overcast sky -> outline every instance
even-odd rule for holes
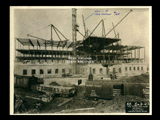
[[[149,32],[150,22],[149,11],[150,13],[149,8],[114,8],[102,7],[104,8],[96,7],[98,8],[92,7],[84,7],[86,8],[79,7],[81,8],[77,8],[77,22],[79,26],[79,31],[84,34],[84,29],[83,25],[82,14],[84,17],[86,26],[91,32],[96,26],[100,20],[104,19],[105,30],[106,34],[111,28],[112,30],[112,21],[115,25],[131,10],[129,9],[133,9],[133,12],[130,13],[116,28],[116,33],[119,33],[123,45],[127,45],[144,46],[146,51],[145,50],[146,56],[146,60],[148,63],[149,55],[149,47],[150,43],[149,38],[150,40]],[[14,37],[17,38],[27,38],[27,34],[29,34],[42,38],[47,39],[51,39],[51,34],[50,30],[51,30],[50,26],[47,25],[52,24],[56,27],[71,41],[72,41],[72,7],[68,8],[62,8],[64,7],[60,8],[52,8],[46,9],[42,8],[36,9],[24,9],[17,8],[19,9],[14,9]],[[95,30],[94,34],[97,36],[101,36],[102,34],[102,26],[100,23],[100,26]],[[53,30],[53,40],[58,40],[58,38]],[[82,40],[82,36],[78,33],[77,34],[77,38],[78,40]],[[114,37],[114,31],[112,31],[107,37]],[[111,14],[109,15],[102,15],[102,13],[105,14]],[[118,15],[114,15],[116,14],[113,12],[119,13]],[[96,13],[100,13],[100,15],[96,15]],[[60,37],[63,39],[62,35]]]

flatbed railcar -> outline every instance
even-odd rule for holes
[[[36,85],[32,85],[31,88],[32,90],[42,92],[48,93],[56,95],[59,95],[63,97],[68,97],[72,96],[76,94],[76,90],[75,87],[63,86],[58,86],[48,85],[42,84],[38,84]]]

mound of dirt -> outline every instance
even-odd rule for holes
[[[70,108],[63,108],[62,112],[60,110],[60,113],[94,113],[94,114],[97,113],[125,113],[125,106],[126,102],[131,101],[148,101],[144,98],[143,98],[131,95],[127,95],[125,96],[117,96],[112,99],[113,100],[108,100],[100,99],[97,101],[89,100],[85,100],[82,96],[81,100],[79,97],[79,99],[75,98],[73,102],[68,103],[69,107]],[[74,109],[79,109],[82,108],[87,108],[90,110],[85,110],[77,111]],[[88,108],[94,108],[96,109],[91,109],[91,110]]]
[[[124,77],[120,78],[120,81],[123,81],[129,83],[149,83],[149,75],[143,74],[140,75],[127,77]]]
[[[52,82],[48,85],[59,86],[61,86],[59,84],[55,82]]]
[[[148,101],[144,98],[143,98],[136,96],[130,95],[127,95],[123,96],[117,96],[113,98],[115,99],[109,100],[101,100],[101,101],[96,107],[96,111],[95,109],[94,113],[125,113],[125,103],[128,101],[136,101],[134,102],[139,101]]]

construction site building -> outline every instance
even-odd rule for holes
[[[117,76],[130,76],[145,73],[149,70],[148,66],[145,62],[145,47],[140,46],[136,46],[122,45],[121,42],[122,40],[120,39],[118,34],[113,38],[106,37],[113,29],[106,34],[105,35],[104,22],[105,21],[101,20],[93,31],[89,35],[88,31],[85,31],[84,40],[77,40],[76,35],[79,31],[77,28],[78,26],[76,22],[76,13],[74,8],[72,14],[72,28],[73,34],[72,32],[73,38],[72,36],[73,41],[68,40],[55,26],[51,24],[51,34],[53,28],[60,40],[59,41],[53,40],[52,35],[51,36],[51,40],[48,40],[29,35],[27,35],[33,38],[15,38],[15,61],[14,74],[27,76],[34,75],[38,77],[59,77],[65,74],[73,74],[71,75],[78,74],[84,77],[88,76],[90,72],[91,73],[97,76],[110,77],[110,74],[116,73]],[[100,23],[103,25],[102,30],[102,36],[98,36],[92,35],[93,33]],[[66,40],[63,40],[59,37],[60,35]],[[131,12],[130,11],[125,17]],[[119,24],[115,25],[116,26]]]

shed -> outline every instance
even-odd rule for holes
[[[31,87],[31,85],[39,84],[43,84],[43,79],[42,78],[38,78],[33,76],[29,76],[17,75],[15,73],[14,78],[14,86],[17,87],[26,88],[30,89]]]

